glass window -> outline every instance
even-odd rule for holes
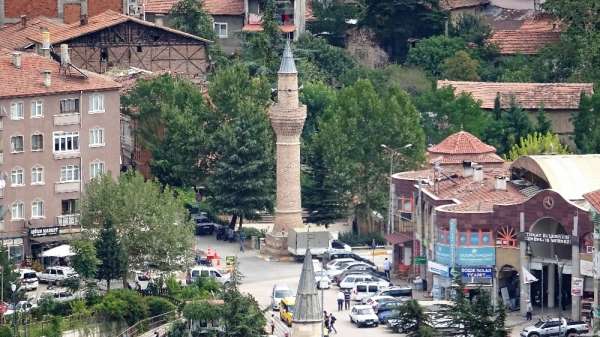
[[[34,200],[32,203],[32,218],[40,218],[44,217],[44,205],[42,200]]]
[[[39,118],[43,117],[43,102],[40,100],[36,100],[38,101],[32,101],[31,104],[31,118]]]
[[[99,112],[104,112],[104,95],[102,94],[91,94],[90,99],[89,104],[90,102],[89,111],[90,113]]]
[[[99,146],[103,146],[105,145],[104,136],[104,129],[102,128],[94,128],[90,129],[90,146],[92,147]]]
[[[71,99],[66,99],[60,100],[60,113],[79,113],[79,99],[77,98],[73,98]]]
[[[17,201],[12,204],[11,210],[11,214],[12,220],[20,220],[24,219],[24,207],[23,202],[19,201]]]
[[[105,173],[105,166],[104,162],[99,161],[95,161],[91,163],[90,168],[90,176],[92,179],[102,175]]]
[[[214,26],[214,30],[218,38],[227,38],[228,36],[227,23],[223,23],[215,22],[213,26]]]
[[[15,153],[16,152],[23,152],[24,148],[23,143],[23,136],[12,136],[11,139],[11,152]]]
[[[61,166],[60,177],[60,182],[75,182],[80,180],[80,173],[79,166],[77,165],[67,165],[62,167]]]
[[[24,170],[21,168],[14,168],[11,172],[11,186],[23,186],[24,184]]]
[[[35,166],[32,168],[31,175],[31,183],[32,185],[43,184],[44,182],[43,167],[39,166]]]
[[[54,152],[60,152],[79,151],[79,136],[78,132],[53,132],[54,144]]]
[[[23,102],[13,102],[12,104],[11,102],[10,110],[11,114],[10,115],[12,120],[20,120],[24,118],[24,115]]]
[[[31,141],[32,151],[42,151],[43,149],[43,135],[41,134],[35,134],[31,136]]]

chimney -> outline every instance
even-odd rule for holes
[[[60,58],[61,66],[64,67],[68,66],[68,65],[70,62],[70,58],[69,54],[68,45],[66,44],[61,44],[60,47]]]
[[[161,14],[156,14],[154,23],[158,26],[164,26],[164,16]]]
[[[82,14],[80,17],[80,24],[81,26],[89,24],[88,23],[88,16],[86,14]]]
[[[22,29],[25,29],[27,26],[27,16],[25,15],[21,15],[20,18],[21,25]]]
[[[507,189],[507,177],[503,176],[496,176],[495,179],[495,190],[500,191],[506,191]]]
[[[22,58],[21,56],[21,52],[15,51],[16,52],[12,52],[12,63],[16,68],[20,69],[21,67]]]
[[[472,164],[474,164],[470,161],[463,161],[463,177],[469,177],[473,175],[473,169]]]
[[[43,73],[43,82],[45,87],[49,88],[51,85],[51,71],[49,70],[44,70]]]
[[[478,164],[474,164],[476,165],[473,165],[473,181],[476,182],[482,182],[483,180],[483,166]]]
[[[80,3],[80,25],[87,25],[88,23],[88,1],[86,0],[82,0]]]
[[[47,28],[42,28],[42,49],[42,55],[46,57],[50,57],[50,33]]]

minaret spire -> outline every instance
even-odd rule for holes
[[[315,280],[315,274],[312,261],[312,256],[309,247],[305,255],[296,296],[296,309],[293,316],[292,322],[292,337],[317,337],[321,336],[321,323],[323,319],[323,312],[320,299],[317,290]]]

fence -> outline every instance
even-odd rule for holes
[[[177,311],[176,310],[159,315],[142,320],[136,323],[118,335],[116,337],[135,337],[139,336],[144,333],[163,325],[173,321],[177,319]]]

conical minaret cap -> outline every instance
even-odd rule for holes
[[[316,289],[315,274],[312,262],[312,256],[309,249],[307,249],[305,256],[296,296],[296,311],[294,312],[293,319],[294,322],[320,322],[322,319],[322,315],[321,300]]]
[[[287,39],[283,54],[282,60],[279,71],[277,72],[280,74],[296,74],[297,72],[296,68],[293,54],[291,48],[290,41],[288,40]]]

